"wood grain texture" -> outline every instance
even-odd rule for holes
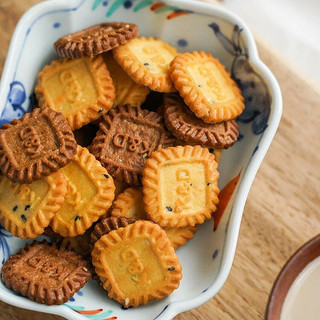
[[[320,89],[286,63],[285,59],[258,40],[258,47],[261,58],[274,74],[278,81],[282,90],[284,104],[282,120],[274,140],[253,183],[244,211],[234,263],[229,276],[222,290],[212,299],[204,305],[176,316],[174,320],[226,320],[231,319],[240,320],[263,319],[268,296],[276,276],[287,259],[305,242],[320,232],[320,171],[318,167],[320,160],[320,132],[319,128],[320,110]],[[1,73],[8,46],[15,24],[26,9],[41,0],[0,0],[0,73]],[[61,320],[61,317],[23,310],[0,302],[0,320],[38,320],[42,319]]]

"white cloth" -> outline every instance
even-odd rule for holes
[[[320,89],[320,0],[223,0],[222,5],[240,17],[252,31],[255,34],[263,39],[288,59],[289,63],[301,70],[305,75],[313,78]]]

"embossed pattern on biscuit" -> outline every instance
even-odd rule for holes
[[[114,59],[111,53],[103,54],[103,57],[111,76],[115,89],[116,95],[113,103],[113,107],[121,105],[129,104],[133,106],[140,106],[145,101],[148,94],[149,94],[150,90],[144,86],[140,85],[131,79],[126,72],[123,71],[123,70]]]
[[[167,94],[164,99],[164,106],[165,110],[164,115],[166,125],[169,131],[177,138],[192,144],[198,144],[202,146],[211,147],[221,149],[226,149],[232,146],[237,140],[239,134],[237,120],[229,120],[215,124],[206,123],[201,119],[196,117],[194,113],[186,106],[180,96],[173,94]]]
[[[20,184],[14,183],[1,174],[0,179],[0,222],[5,228],[15,236],[25,239],[30,238],[34,238],[43,233],[45,228],[49,225],[50,221],[56,212],[60,209],[64,202],[67,191],[67,183],[62,174],[58,171],[48,176],[28,184]]]
[[[209,123],[217,123],[235,118],[241,114],[244,109],[244,99],[239,88],[231,78],[229,74],[221,63],[209,53],[194,51],[196,52],[178,54],[173,60],[170,65],[171,78],[176,88],[190,109],[200,118]]]
[[[50,305],[58,305],[68,301],[72,297],[74,293],[80,290],[90,278],[90,273],[88,263],[79,256],[71,251],[58,250],[54,244],[49,244],[45,241],[40,243],[35,241],[31,244],[27,244],[24,249],[20,249],[20,253],[12,255],[4,264],[2,268],[2,281],[8,288],[13,290],[17,293],[39,303]]]
[[[146,159],[151,152],[159,148],[164,148],[173,144],[174,140],[164,126],[163,118],[156,113],[136,107],[125,105],[110,110],[103,118],[100,124],[100,128],[90,148],[90,150],[95,156],[115,179],[122,180],[131,185],[137,185],[141,184],[141,172]]]
[[[113,55],[115,59],[127,74],[138,83],[147,87],[154,91],[163,92],[174,92],[176,90],[170,78],[169,69],[170,63],[177,54],[177,50],[176,49],[160,39],[155,39],[152,37],[141,37],[128,42],[128,43],[113,50]]]
[[[77,154],[74,160],[60,171],[65,177],[67,181],[67,188],[68,192],[66,196],[65,202],[61,208],[54,216],[50,225],[54,231],[65,237],[69,236],[72,237],[83,234],[100,216],[102,216],[111,205],[114,198],[114,192],[115,188],[113,180],[109,174],[86,148],[78,146]]]
[[[145,209],[150,219],[164,227],[177,227],[192,226],[203,223],[207,219],[211,218],[211,214],[215,211],[218,203],[218,180],[219,174],[217,170],[217,163],[214,156],[205,148],[198,146],[178,146],[165,149],[160,149],[152,153],[146,162],[142,178]]]
[[[111,216],[120,217],[125,217],[130,218],[147,220],[148,218],[144,210],[143,203],[143,196],[142,192],[136,189],[132,188],[127,188],[124,192],[118,195],[112,204],[112,208],[110,214]]]
[[[14,120],[9,124],[5,124],[0,131],[0,168],[5,175],[12,181],[22,184],[32,182],[50,174],[58,170],[72,160],[76,152],[76,142],[73,134],[67,122],[61,114],[47,108],[42,109],[37,108],[30,113],[25,114],[24,117],[18,120]]]
[[[92,254],[92,261],[96,271],[103,283],[103,287],[107,290],[110,298],[114,299],[126,307],[132,306],[135,307],[145,304],[153,300],[160,299],[173,292],[179,285],[182,276],[180,263],[164,230],[159,226],[149,221],[138,221],[123,228],[117,229],[101,237],[95,244]]]
[[[88,123],[97,119],[108,111],[112,107],[115,96],[115,90],[111,77],[102,57],[98,56],[93,58],[88,57],[70,60],[66,58],[52,61],[50,65],[45,66],[38,75],[38,81],[35,88],[35,93],[39,102],[40,107],[48,106],[52,109],[63,114],[73,131]]]
[[[128,41],[138,36],[139,32],[137,25],[131,23],[115,22],[110,23],[105,23],[94,25],[77,32],[69,34],[57,40],[54,44],[57,54],[62,57],[73,58],[77,58],[85,56],[94,56],[113,49],[118,46],[124,44]]]

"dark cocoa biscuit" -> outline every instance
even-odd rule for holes
[[[85,258],[91,257],[90,238],[91,234],[93,230],[93,228],[89,228],[84,234],[73,237],[65,237],[63,238],[61,237],[57,244],[60,249],[69,250],[73,251],[78,254],[84,257]]]
[[[88,147],[92,142],[99,128],[99,127],[98,123],[92,122],[74,131],[73,132],[76,140],[79,145],[83,147]]]
[[[202,146],[222,149],[226,149],[232,146],[237,140],[239,134],[237,121],[233,120],[229,120],[215,124],[206,123],[201,119],[195,116],[195,115],[185,103],[181,97],[175,94],[166,94],[164,100],[164,115],[166,126],[173,135],[178,138],[192,144],[198,144]]]
[[[104,52],[106,52],[126,43],[130,40],[137,37],[139,33],[137,25],[130,23],[115,22],[111,23],[103,23],[95,25],[74,33],[69,34],[61,38],[54,43],[54,46],[58,55],[62,57],[73,58],[77,58],[85,56],[94,56]]]
[[[136,219],[124,217],[119,217],[111,216],[113,217],[108,217],[103,219],[95,225],[91,234],[90,241],[90,245],[93,250],[94,243],[96,242],[104,235],[110,232],[110,231],[125,227],[130,224],[135,223]]]
[[[163,115],[158,112],[158,109],[163,105],[163,101],[164,93],[154,91],[150,91],[150,92],[146,98],[145,102],[141,105],[142,110],[143,109],[147,109],[147,110],[156,112],[160,114],[161,115]]]
[[[3,282],[8,288],[13,290],[17,293],[39,303],[50,305],[65,303],[79,290],[83,287],[90,277],[89,263],[81,258],[82,257],[71,251],[57,249],[56,245],[44,241],[42,242],[34,242],[31,244],[27,244],[25,248],[20,249],[20,253],[12,255],[4,264],[2,268],[2,278]]]
[[[100,128],[90,148],[90,150],[95,156],[115,179],[121,180],[131,185],[137,185],[141,184],[141,174],[147,157],[154,151],[160,148],[164,148],[172,145],[175,140],[166,129],[164,123],[163,118],[156,113],[148,110],[143,110],[139,107],[126,106],[119,106],[109,111],[104,117],[100,124]]]
[[[53,231],[51,227],[49,226],[45,228],[43,233],[42,235],[52,238],[61,240],[62,239],[64,238],[59,234]]]
[[[30,113],[25,114],[24,117],[18,120],[14,120],[9,124],[5,124],[0,131],[0,168],[6,177],[12,181],[20,184],[29,183],[39,179],[44,176],[47,176],[69,163],[75,156],[77,148],[77,144],[70,127],[62,114],[54,111],[47,107],[42,109],[36,108]]]

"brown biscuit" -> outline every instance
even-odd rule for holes
[[[54,43],[54,46],[58,55],[62,57],[75,58],[86,56],[94,56],[104,52],[106,52],[126,43],[130,40],[137,37],[139,33],[137,25],[130,23],[114,22],[112,23],[104,23],[98,24],[74,33],[69,34],[61,38]]]
[[[93,249],[94,244],[104,235],[110,232],[110,231],[125,227],[130,224],[134,223],[137,219],[122,217],[117,217],[111,216],[113,217],[108,217],[103,219],[95,225],[93,230],[91,234],[90,243]]]
[[[57,304],[61,304],[68,301],[75,293],[83,287],[90,277],[90,273],[88,263],[72,251],[68,251],[57,249],[56,245],[43,241],[42,243],[34,242],[31,244],[27,244],[25,248],[20,250],[20,252],[11,256],[5,263],[2,268],[2,278],[3,282],[8,288],[13,290],[17,293],[39,303],[50,305]]]
[[[125,105],[110,110],[104,117],[100,124],[100,128],[90,148],[90,150],[95,156],[115,179],[121,180],[131,185],[139,185],[141,182],[141,175],[146,159],[151,152],[160,148],[164,148],[173,144],[174,140],[165,128],[162,118],[156,113],[136,107]]]
[[[92,142],[99,128],[98,124],[92,122],[78,129],[73,132],[76,140],[79,145],[83,147],[88,147]]]
[[[166,126],[173,135],[178,138],[192,144],[199,144],[202,146],[211,147],[221,149],[226,149],[232,146],[237,140],[239,134],[237,121],[233,120],[229,120],[215,124],[206,123],[201,119],[195,116],[195,114],[185,104],[182,98],[175,94],[166,94],[164,100],[164,108],[165,110],[164,115]]]
[[[73,134],[70,127],[62,114],[47,108],[42,109],[36,108],[31,113],[27,113],[22,119],[14,120],[9,124],[5,124],[0,131],[0,168],[5,175],[9,179],[14,182],[22,184],[31,182],[39,179],[44,176],[47,176],[69,163],[74,157],[76,153],[77,145]]]
[[[43,233],[41,234],[43,235],[51,238],[58,239],[63,239],[63,237],[59,234],[53,231],[51,227],[49,226],[45,228]]]
[[[91,258],[90,237],[90,236],[93,229],[92,227],[88,229],[87,229],[85,233],[84,234],[73,237],[68,237],[60,238],[57,244],[60,249],[69,250],[73,251],[78,254],[84,257],[85,258]]]

